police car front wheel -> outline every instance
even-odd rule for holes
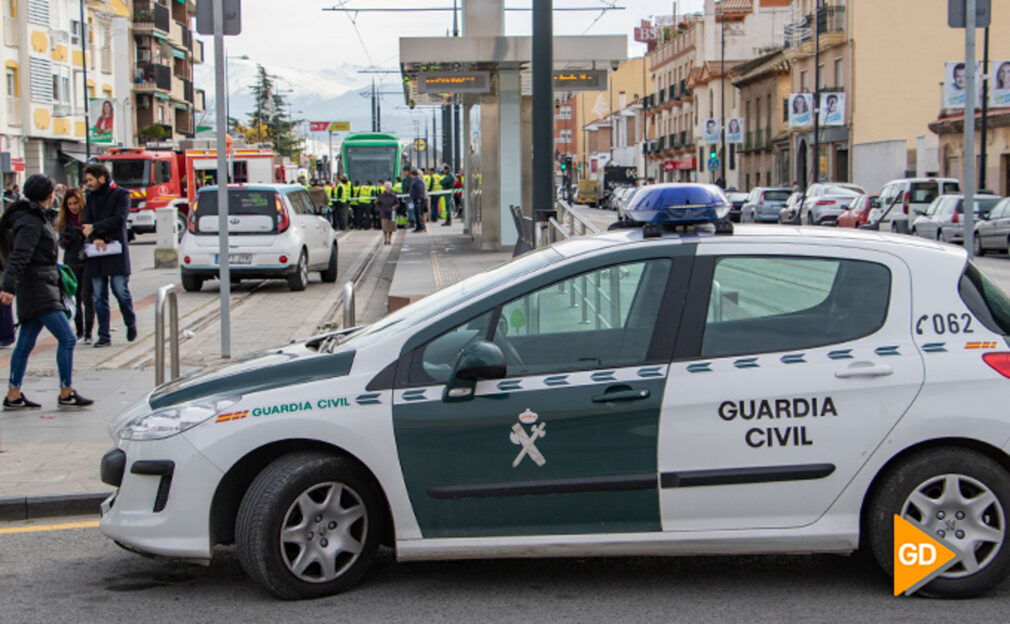
[[[338,593],[351,587],[361,578],[373,559],[382,534],[383,517],[377,485],[366,471],[349,459],[326,453],[313,451],[289,454],[276,459],[256,477],[243,498],[236,523],[236,542],[238,555],[244,569],[251,578],[281,598],[290,599],[312,598]]]
[[[940,597],[968,597],[980,594],[998,585],[1010,572],[1010,550],[1007,546],[1007,513],[1010,509],[1010,475],[1003,466],[981,452],[964,448],[938,448],[912,455],[885,475],[870,505],[867,525],[870,547],[879,564],[889,573],[893,573],[893,515],[897,514],[916,523],[933,536],[944,540],[959,552],[960,560],[921,590],[922,594]]]

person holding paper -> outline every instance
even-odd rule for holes
[[[88,243],[85,247],[85,275],[91,279],[95,310],[98,321],[98,338],[93,347],[106,347],[111,344],[109,294],[110,285],[119,306],[126,328],[126,339],[131,342],[137,337],[136,321],[129,289],[130,263],[127,238],[127,219],[129,212],[129,192],[115,185],[106,166],[96,163],[92,163],[84,167],[85,182],[88,188],[82,229]]]
[[[60,387],[58,407],[78,408],[90,405],[94,402],[81,396],[72,387],[73,353],[77,340],[69,321],[63,299],[58,261],[58,237],[47,219],[46,212],[53,200],[54,184],[45,174],[34,174],[25,181],[25,199],[16,202],[0,217],[0,256],[5,268],[0,289],[0,304],[9,305],[16,300],[20,328],[16,345],[10,359],[9,388],[3,402],[3,410],[41,409],[41,405],[26,398],[21,389],[30,354],[42,329],[47,329],[58,341],[56,357]]]

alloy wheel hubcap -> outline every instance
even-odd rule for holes
[[[287,568],[299,580],[312,583],[324,583],[337,579],[355,563],[360,556],[367,538],[367,511],[361,498],[351,487],[335,482],[325,482],[311,486],[298,496],[289,508],[282,523],[279,542],[282,557]]]
[[[915,488],[902,505],[901,516],[915,521],[929,533],[945,540],[956,548],[961,554],[961,560],[940,576],[950,579],[966,577],[977,572],[992,562],[1002,546],[1006,531],[1004,510],[994,493],[981,482],[965,475],[955,474],[946,474],[932,477]]]

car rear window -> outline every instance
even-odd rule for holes
[[[764,200],[769,201],[786,201],[791,194],[791,190],[768,190],[764,192]]]
[[[228,190],[228,215],[262,215],[273,216],[276,212],[276,203],[277,195],[274,191],[256,190]],[[218,196],[217,191],[201,192],[198,197],[198,212],[200,216],[210,216],[218,214]]]
[[[943,194],[954,194],[962,192],[958,182],[944,182],[943,185]]]
[[[861,192],[852,188],[841,186],[829,186],[824,189],[824,194],[829,195],[846,195],[855,196],[861,194]]]
[[[973,262],[968,262],[959,283],[959,292],[961,299],[983,326],[992,331],[1004,335],[1010,334],[1010,299],[997,284],[988,277]]]
[[[982,199],[976,198],[974,201],[975,208],[974,213],[986,217],[997,203],[1000,201],[1000,198],[986,198]],[[958,199],[956,211],[963,214],[963,199]]]
[[[910,186],[910,202],[915,203],[931,203],[939,194],[939,184],[936,182],[913,182]]]

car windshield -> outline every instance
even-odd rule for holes
[[[113,160],[104,161],[109,167],[112,179],[119,186],[131,188],[145,187],[150,184],[150,160],[142,159],[111,159]]]
[[[764,192],[764,201],[786,201],[790,197],[791,191],[787,189],[782,189],[780,190],[768,190]]]
[[[274,216],[276,212],[276,200],[278,196],[274,190],[248,190],[228,189],[228,215],[255,215]],[[201,191],[198,196],[197,210],[200,217],[218,215],[218,199],[216,187],[206,191]]]
[[[341,346],[356,349],[368,346],[395,334],[412,328],[428,319],[524,275],[545,267],[562,259],[562,254],[552,248],[547,248],[526,254],[490,270],[475,275],[443,289],[395,312],[351,335]]]

